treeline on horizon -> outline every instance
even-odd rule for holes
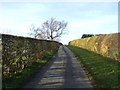
[[[81,38],[85,38],[95,36],[104,35],[102,34],[83,34]]]

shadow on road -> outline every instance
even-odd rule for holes
[[[56,55],[50,60],[49,61],[35,77],[35,78],[25,85],[23,88],[92,88],[91,82],[89,80],[85,74],[84,70],[81,67],[79,63],[76,59],[74,55],[68,48],[64,46],[60,46],[60,47]]]

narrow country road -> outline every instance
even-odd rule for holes
[[[92,87],[91,83],[87,77],[84,71],[81,67],[79,63],[79,61],[77,61],[73,53],[65,46],[60,46],[60,47],[57,54],[54,56],[53,57],[40,71],[30,82],[26,84],[23,88],[93,88],[93,85]]]

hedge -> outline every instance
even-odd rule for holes
[[[120,33],[114,33],[112,34],[108,34],[96,36],[86,38],[74,40],[69,42],[69,45],[72,45],[77,46],[82,48],[87,49],[91,51],[93,51],[97,53],[99,53],[105,56],[116,59],[116,60],[120,60],[120,47],[119,49],[120,42],[118,41],[120,36]]]
[[[38,60],[40,60],[47,52],[57,48],[62,44],[60,43],[55,41],[45,40],[36,39],[32,38],[16,36],[10,35],[2,34],[2,78],[3,80],[8,77],[9,77],[13,74],[17,73],[18,71],[27,67],[30,66],[30,65]]]

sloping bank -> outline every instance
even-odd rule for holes
[[[32,71],[31,70],[32,68],[34,73],[35,70],[34,69],[37,68],[37,64],[38,66],[42,65],[46,62],[45,59],[45,57],[43,60],[43,56],[44,58],[46,54],[47,55],[46,58],[48,58],[48,57],[53,51],[58,49],[58,48],[61,44],[61,43],[54,41],[47,40],[33,39],[35,38],[21,37],[17,36],[9,35],[2,34],[2,78],[4,83],[6,83],[8,82],[7,86],[10,86],[8,81],[10,80],[11,82],[10,77],[11,77],[15,75],[18,75],[16,76],[15,76],[17,81],[15,84],[20,80],[17,80],[20,77],[22,77],[24,80],[26,75],[26,79],[28,74],[29,75]],[[11,78],[12,80],[13,82],[13,78]],[[9,80],[7,79],[8,77],[9,79]],[[23,72],[22,74],[20,73]],[[39,64],[40,62],[40,65]],[[29,69],[26,69],[27,68]],[[21,78],[20,79],[21,81]]]
[[[87,49],[91,51],[93,51],[101,54],[105,56],[107,56],[115,59],[120,60],[120,48],[117,47],[120,45],[120,41],[119,43],[118,38],[120,37],[120,33],[114,33],[112,34],[108,34],[96,36],[86,38],[74,40],[69,42],[69,45],[72,45],[77,46],[82,48]]]

